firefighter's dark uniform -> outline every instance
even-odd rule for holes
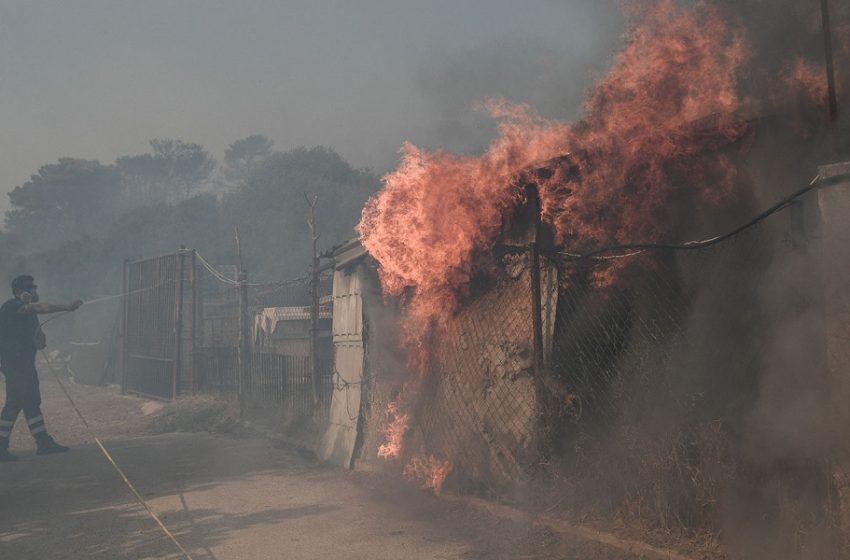
[[[23,410],[31,434],[39,444],[49,440],[41,410],[41,397],[38,376],[35,364],[37,350],[36,345],[36,334],[39,328],[39,322],[35,314],[18,314],[18,310],[25,304],[20,299],[14,298],[5,302],[0,308],[0,368],[5,376],[6,394],[5,406],[0,413],[0,448],[8,448],[10,433],[19,414]]]

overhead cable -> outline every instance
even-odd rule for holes
[[[689,241],[682,243],[638,243],[614,245],[604,247],[584,253],[560,251],[556,253],[569,261],[588,260],[607,260],[625,258],[638,255],[649,250],[693,250],[706,248],[729,239],[758,224],[767,218],[790,205],[809,192],[836,182],[839,178],[831,178],[825,181],[819,174],[805,187],[778,202],[747,222],[724,234],[706,239]],[[628,253],[615,255],[606,254],[619,251],[628,251]]]

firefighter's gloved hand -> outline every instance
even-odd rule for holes
[[[79,300],[76,300],[68,306],[70,312],[71,311],[75,311],[80,308],[83,304],[83,301]]]

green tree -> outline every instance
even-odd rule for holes
[[[128,257],[144,257],[173,252],[182,245],[197,249],[209,258],[217,260],[234,258],[232,227],[226,224],[222,217],[221,206],[216,197],[210,194],[200,194],[173,205],[163,203],[137,208],[126,213],[113,223],[102,243],[102,253],[110,259],[119,262]]]
[[[152,153],[121,157],[116,160],[116,167],[120,172],[125,191],[129,199],[142,204],[153,204],[165,202],[175,202],[189,197],[211,176],[217,165],[215,159],[199,144],[170,139],[155,139],[150,141]]]
[[[310,236],[306,220],[308,206],[304,195],[318,195],[317,218],[321,246],[328,247],[355,235],[354,229],[366,200],[379,186],[378,178],[368,170],[355,169],[334,150],[322,147],[302,148],[272,154],[256,167],[240,188],[225,196],[222,202],[224,216],[239,226],[246,265],[252,271],[264,277],[281,278],[296,276],[304,272],[310,261]]]
[[[124,194],[133,206],[149,205],[164,202],[167,194],[166,182],[167,178],[161,165],[156,162],[152,154],[142,154],[140,155],[119,157],[115,163],[116,167],[120,174]]]
[[[253,163],[247,179],[220,199],[209,193],[191,196],[175,202],[163,194],[162,185],[174,188],[169,169],[162,161],[175,151],[161,148],[149,154],[119,158],[114,166],[104,166],[92,161],[67,159],[41,168],[38,174],[11,194],[13,205],[7,217],[8,231],[0,231],[0,279],[10,280],[13,275],[28,272],[37,275],[46,292],[66,298],[120,290],[122,260],[128,257],[143,257],[171,253],[182,245],[198,249],[205,257],[216,263],[236,263],[233,226],[240,228],[244,257],[253,281],[267,281],[294,277],[306,271],[310,261],[310,236],[306,221],[308,206],[304,195],[318,195],[317,215],[322,247],[329,247],[352,236],[365,200],[378,188],[378,178],[367,170],[357,170],[331,149],[317,147],[270,154]],[[127,192],[133,189],[152,189],[140,199]],[[205,178],[205,173],[185,175]],[[128,175],[139,180],[128,184]]]
[[[35,252],[55,247],[69,240],[99,235],[109,226],[112,217],[121,207],[120,178],[114,166],[103,166],[97,161],[69,158],[60,158],[58,163],[45,165],[25,183],[8,193],[12,208],[7,212],[5,221],[7,230],[19,238],[23,253]]]
[[[232,185],[238,185],[245,181],[259,164],[272,153],[273,141],[262,135],[252,135],[234,142],[225,150],[223,174],[227,182]]]

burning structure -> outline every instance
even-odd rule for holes
[[[436,491],[446,482],[485,493],[558,486],[560,499],[574,507],[612,510],[659,527],[720,530],[738,551],[762,550],[770,533],[777,547],[804,549],[831,523],[826,513],[835,493],[827,460],[834,452],[828,409],[844,365],[829,360],[825,347],[821,272],[833,273],[837,263],[823,259],[815,233],[824,214],[823,196],[795,191],[809,183],[819,163],[839,156],[842,127],[824,130],[830,105],[818,65],[802,56],[783,61],[777,74],[761,72],[758,46],[723,8],[662,0],[627,9],[631,27],[609,73],[588,95],[585,119],[572,124],[544,120],[529,107],[491,100],[485,108],[500,121],[499,135],[482,156],[459,156],[404,146],[402,163],[364,210],[359,240],[337,250],[334,319],[338,382],[322,455],[341,463],[393,469]],[[839,27],[839,54],[850,55],[850,27]],[[772,199],[782,203],[748,223]],[[346,307],[346,326],[337,317],[337,302]],[[838,73],[839,95],[849,91]]]

